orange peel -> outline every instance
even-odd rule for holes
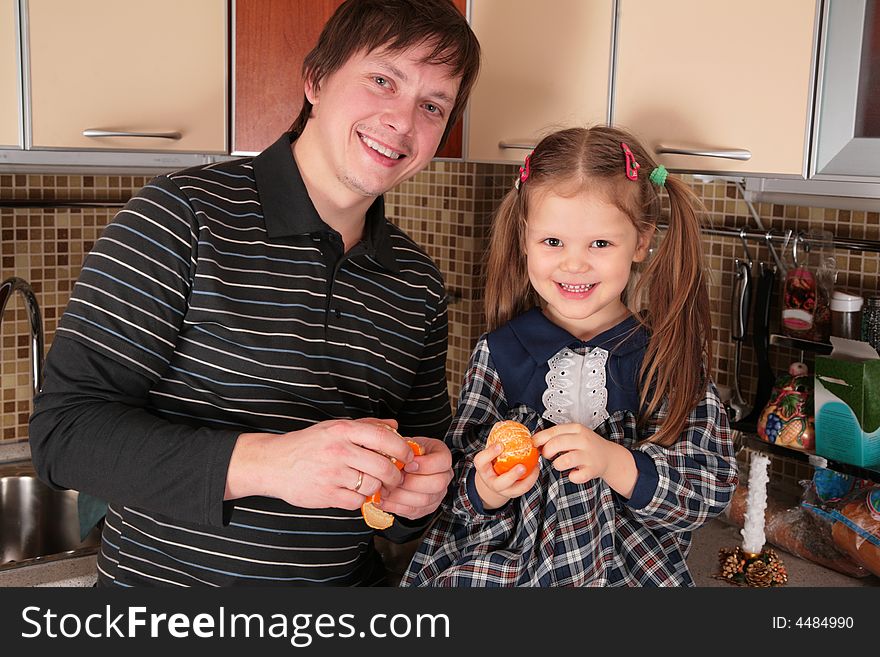
[[[406,442],[415,456],[420,456],[424,454],[424,451],[421,445],[413,440],[407,439]],[[397,459],[389,456],[392,462],[394,463],[398,470],[402,470],[406,464],[404,462]]]
[[[394,516],[384,511],[375,505],[381,501],[379,492],[367,497],[362,505],[361,510],[363,518],[368,526],[374,529],[381,530],[389,528],[394,523]]]

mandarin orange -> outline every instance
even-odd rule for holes
[[[528,428],[519,422],[504,420],[494,424],[487,439],[487,447],[501,442],[504,451],[493,461],[493,470],[499,475],[504,474],[517,465],[521,464],[526,467],[526,471],[519,479],[523,479],[529,475],[538,463],[539,452],[532,442],[531,434]]]

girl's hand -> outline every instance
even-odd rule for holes
[[[638,475],[635,461],[630,450],[614,442],[606,440],[594,431],[580,424],[573,423],[554,426],[533,435],[533,441],[543,457],[552,463],[553,468],[561,472],[569,471],[569,480],[573,483],[582,484],[600,476],[615,491],[627,498],[631,497]]]
[[[476,472],[475,481],[476,488],[486,510],[499,508],[515,497],[519,497],[532,488],[540,471],[540,467],[535,467],[528,476],[519,481],[527,469],[522,465],[518,465],[502,475],[497,475],[492,467],[493,460],[499,456],[503,450],[502,444],[497,443],[478,452],[474,457],[474,464]]]
[[[610,457],[608,446],[612,444],[582,424],[572,423],[555,426],[537,433],[533,437],[533,441],[543,457],[552,463],[553,467],[560,472],[569,471],[569,479],[574,483],[585,483],[596,477],[602,477],[608,468]]]

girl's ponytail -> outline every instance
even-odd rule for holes
[[[636,286],[635,296],[638,300],[646,290],[650,297],[649,312],[643,316],[651,335],[643,363],[641,399],[645,417],[649,417],[666,404],[663,422],[649,441],[664,445],[673,444],[684,428],[689,414],[705,393],[708,365],[711,361],[711,315],[702,254],[701,224],[698,214],[699,201],[689,187],[679,180],[669,176],[664,186],[669,196],[670,213],[666,233]]]
[[[506,194],[494,217],[486,263],[485,309],[488,331],[495,330],[539,303],[539,299],[530,284],[525,253],[525,219],[524,199],[515,187]]]

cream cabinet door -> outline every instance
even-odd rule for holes
[[[17,18],[17,0],[0,0],[0,148],[22,148],[20,123],[21,107],[19,46]]]
[[[227,8],[224,0],[27,0],[32,148],[95,149],[146,151],[155,150],[202,153],[226,153],[227,41]]]
[[[613,123],[633,130],[650,148],[717,153],[728,157],[674,154],[661,154],[659,158],[668,168],[689,171],[806,177],[818,9],[817,0],[739,0],[732,2],[697,0],[666,0],[657,3],[644,0],[619,0],[619,31],[614,89]],[[746,156],[750,159],[729,159],[730,155]]]
[[[521,161],[530,148],[544,135],[558,128],[607,123],[609,78],[613,21],[613,0],[471,0],[471,25],[481,44],[483,56],[481,72],[471,96],[466,133],[467,159],[481,161]]]

